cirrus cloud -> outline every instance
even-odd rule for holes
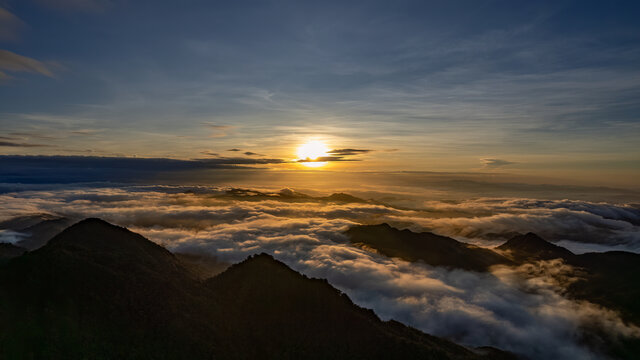
[[[35,59],[20,55],[10,51],[0,49],[0,77],[6,77],[6,74],[1,71],[12,72],[23,72],[40,74],[49,77],[54,77],[53,66],[50,65]]]

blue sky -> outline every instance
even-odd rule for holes
[[[179,158],[238,157],[228,149],[236,148],[274,159],[295,159],[295,148],[309,139],[320,139],[333,149],[351,148],[373,150],[352,161],[332,165],[334,170],[500,171],[571,179],[593,177],[593,183],[617,181],[632,186],[631,178],[640,175],[640,147],[636,144],[640,131],[640,5],[633,1],[320,1],[233,1],[4,0],[0,2],[0,154],[130,156]]]

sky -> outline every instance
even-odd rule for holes
[[[389,223],[396,228],[430,232],[491,249],[517,234],[533,233],[577,253],[623,250],[640,254],[640,7],[639,1],[482,1],[410,1],[0,0],[0,204],[0,225],[18,219],[38,221],[61,217],[73,221],[96,216],[139,233],[173,251],[209,255],[231,264],[263,250],[308,276],[325,278],[360,305],[373,309],[384,319],[397,319],[420,330],[473,346],[493,346],[539,359],[601,359],[585,342],[583,330],[593,327],[612,339],[625,336],[640,337],[640,329],[607,308],[566,297],[567,283],[555,283],[576,270],[556,261],[530,263],[531,268],[501,267],[484,274],[411,263],[348,244],[343,232],[353,225]],[[0,228],[0,242],[16,242],[29,234],[24,229]],[[348,201],[332,201],[331,193],[345,193],[358,197]]]
[[[0,0],[0,155],[45,155],[28,161],[59,161],[61,156],[91,156],[74,160],[101,163],[96,157],[174,159],[167,167],[191,166],[230,170],[240,166],[287,172],[374,172],[378,173],[417,172],[480,174],[515,177],[528,181],[637,189],[640,172],[640,28],[640,3],[631,1],[254,1]],[[320,143],[319,153],[301,163],[300,146]],[[0,162],[16,163],[14,158],[4,156]]]

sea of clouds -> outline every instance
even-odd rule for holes
[[[368,249],[352,246],[342,232],[355,224],[375,224],[385,222],[418,230],[426,230],[487,246],[498,244],[513,234],[532,231],[551,241],[596,247],[603,250],[615,249],[640,250],[640,209],[627,205],[564,200],[502,199],[479,198],[460,202],[428,201],[413,209],[392,207],[381,203],[335,203],[310,199],[285,200],[278,197],[256,201],[239,198],[221,198],[226,189],[211,187],[140,186],[91,188],[87,187],[11,191],[0,194],[0,221],[23,215],[61,216],[74,219],[98,217],[140,233],[175,252],[208,254],[226,262],[237,262],[252,254],[266,252],[306,275],[328,279],[331,284],[345,292],[359,305],[373,309],[384,319],[395,319],[430,333],[472,346],[491,345],[535,358],[558,359],[596,359],[600,355],[584,345],[586,328],[596,328],[608,336],[607,342],[622,337],[640,337],[640,329],[621,320],[615,312],[587,302],[570,300],[563,296],[563,289],[578,276],[571,267],[559,261],[529,264],[518,267],[498,266],[487,274],[441,268],[384,257]],[[0,241],[15,242],[25,234],[5,229],[0,235]]]

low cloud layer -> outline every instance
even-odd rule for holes
[[[451,203],[436,201],[424,202],[421,208],[428,216],[423,216],[418,212],[410,218],[414,229],[427,229],[443,235],[452,236],[483,245],[495,244],[508,239],[516,233],[533,232],[550,241],[569,241],[565,244],[578,243],[597,244],[604,248],[608,246],[636,252],[640,252],[640,210],[637,206],[566,200],[504,199],[491,199],[487,198]],[[397,221],[408,221],[405,216]]]
[[[553,226],[562,231],[586,231],[585,224],[604,229],[603,236],[612,236],[615,242],[620,231],[632,232],[639,217],[638,209],[617,205],[562,201],[543,201],[524,199],[484,199],[462,203],[429,202],[420,210],[404,210],[377,203],[348,203],[314,200],[289,202],[280,199],[252,201],[227,195],[226,189],[213,187],[130,186],[118,188],[86,188],[19,191],[0,194],[0,200],[5,206],[0,211],[0,221],[19,215],[46,214],[78,219],[93,216],[127,227],[174,251],[214,255],[224,261],[237,262],[254,253],[267,252],[309,276],[326,278],[335,286],[346,292],[357,304],[372,308],[384,319],[396,319],[430,333],[473,346],[491,345],[536,358],[561,359],[594,359],[600,356],[583,344],[584,328],[603,329],[609,342],[619,337],[640,337],[639,328],[621,321],[616,313],[593,304],[568,300],[563,295],[563,288],[578,276],[571,267],[559,262],[543,262],[517,267],[495,267],[488,274],[438,268],[387,258],[367,249],[351,246],[342,233],[351,225],[364,223],[401,222],[414,227],[430,227],[440,233],[487,235],[492,226],[505,231],[522,231],[527,226],[538,226],[551,233]],[[16,241],[22,234],[4,231],[1,235]]]

